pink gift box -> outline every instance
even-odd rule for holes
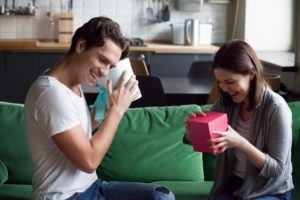
[[[217,153],[221,151],[221,149],[212,149],[208,147],[216,144],[208,142],[208,139],[216,138],[220,137],[219,135],[215,134],[212,133],[215,131],[227,131],[228,125],[227,113],[215,112],[205,112],[206,116],[198,116],[187,120],[188,128],[188,129],[193,147],[194,151],[200,152],[213,153],[213,154]]]

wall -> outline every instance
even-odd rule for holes
[[[293,0],[240,0],[239,8],[237,33],[235,38],[240,38],[245,40],[253,46],[255,50],[268,51],[289,51],[292,49],[293,25]]]
[[[171,7],[171,18],[170,22],[151,24],[147,23],[145,10],[152,1],[153,0],[73,0],[74,24],[74,30],[92,17],[101,15],[105,15],[117,21],[120,25],[125,35],[130,38],[135,37],[140,37],[146,40],[171,40],[172,35],[171,34],[170,24],[183,22],[184,19],[193,18],[197,18],[204,22],[209,22],[213,23],[213,30],[212,43],[223,43],[226,39],[226,26],[227,4],[204,4],[200,12],[181,12],[174,9],[174,0],[169,0]],[[34,17],[30,16],[0,16],[0,39],[37,39],[49,39],[49,21],[45,13],[49,10],[49,1],[51,1],[56,23],[58,20],[58,14],[60,11],[60,0],[36,0],[36,5],[38,8],[38,15]],[[30,0],[16,0],[16,6],[26,6]],[[4,6],[4,0],[0,0],[0,4]],[[12,0],[8,0],[9,6]]]
[[[300,66],[300,1],[296,0],[295,1],[295,5],[294,9],[295,13],[295,47],[295,62],[296,66]],[[299,88],[300,82],[300,72],[297,72],[296,76],[296,80],[295,85],[297,89],[298,94],[300,94],[300,86]]]

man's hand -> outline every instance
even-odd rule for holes
[[[138,92],[138,82],[136,79],[135,74],[134,76],[133,74],[126,84],[126,79],[125,79],[127,71],[126,71],[124,72],[123,72],[121,77],[117,84],[115,89],[113,91],[112,87],[112,83],[109,79],[107,83],[108,93],[108,98],[110,109],[113,109],[122,116],[124,113],[129,107],[132,101],[139,95]]]

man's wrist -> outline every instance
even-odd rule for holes
[[[110,115],[111,114],[119,118],[120,119],[123,117],[124,113],[124,111],[122,111],[119,109],[113,106],[109,108],[108,107],[107,114],[108,115]]]

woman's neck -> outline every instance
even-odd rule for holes
[[[245,121],[250,119],[252,115],[253,111],[251,110],[249,110],[249,100],[245,100],[241,105],[239,114],[241,118],[241,119]]]

